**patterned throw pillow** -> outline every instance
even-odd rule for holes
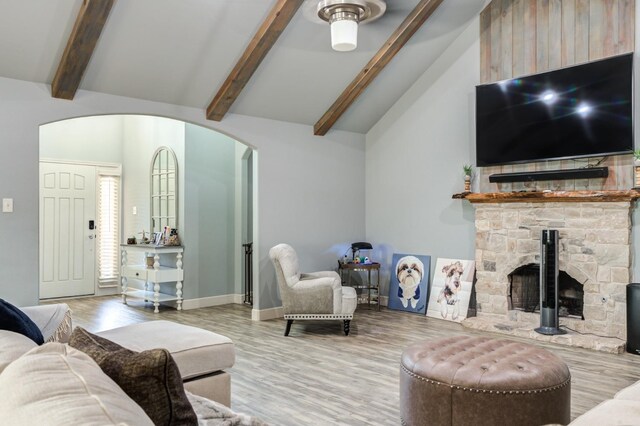
[[[135,352],[125,348],[109,340],[92,334],[80,327],[75,327],[69,341],[69,345],[82,351],[92,357],[105,373],[121,387],[127,395],[135,401],[146,413],[156,425],[198,425],[197,417],[186,395],[179,370],[169,351],[165,349],[156,349],[139,352]]]
[[[29,338],[39,345],[44,344],[44,339],[40,330],[34,322],[22,311],[13,305],[0,298],[0,329],[15,332],[23,335]]]

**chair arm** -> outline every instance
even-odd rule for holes
[[[328,277],[333,277],[331,278],[338,277],[339,279],[339,275],[337,272],[333,271],[317,271],[319,272],[303,273],[302,272],[301,277],[309,277],[313,278]]]
[[[299,298],[298,302],[305,306],[299,306],[298,309],[303,309],[304,314],[310,311],[308,309],[316,311],[312,313],[333,313],[340,312],[342,307],[342,287],[340,277],[336,272],[328,276],[312,277],[312,274],[303,274],[298,282],[294,286],[290,287],[292,294]]]
[[[42,332],[45,342],[49,342],[53,341],[57,342],[66,343],[70,336],[72,329],[72,324],[71,311],[66,303],[55,304],[24,307],[20,308],[36,325]]]
[[[329,280],[325,278],[319,280],[313,279],[308,279],[304,281],[299,281],[293,286],[287,288],[285,293],[282,294],[284,314],[330,314],[334,312],[334,295],[335,291],[330,284]]]
[[[338,273],[334,271],[318,271],[320,272],[306,273],[302,273],[300,277],[300,282],[304,281],[315,282],[317,285],[326,283],[334,289],[340,288],[342,286],[340,277]]]

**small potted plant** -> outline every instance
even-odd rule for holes
[[[638,149],[633,152],[634,160],[635,182],[635,186],[636,188],[640,188],[640,149]]]
[[[473,169],[472,165],[466,164],[467,165],[463,165],[464,179],[464,188],[465,192],[470,192],[471,190],[471,181]]]

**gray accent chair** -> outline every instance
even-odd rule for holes
[[[342,286],[340,277],[336,271],[325,271],[310,273],[300,273],[297,254],[289,244],[278,244],[270,249],[269,255],[275,267],[284,313],[284,317],[287,321],[285,336],[289,335],[290,329],[294,320],[343,320],[345,336],[349,334],[351,320],[357,305],[357,295],[354,288]]]

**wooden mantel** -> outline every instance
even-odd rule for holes
[[[574,191],[510,192],[488,193],[478,193],[466,192],[452,195],[452,199],[465,199],[473,203],[530,203],[553,202],[630,202],[640,198],[640,190],[634,189],[629,190],[604,190],[596,191],[590,190]]]

